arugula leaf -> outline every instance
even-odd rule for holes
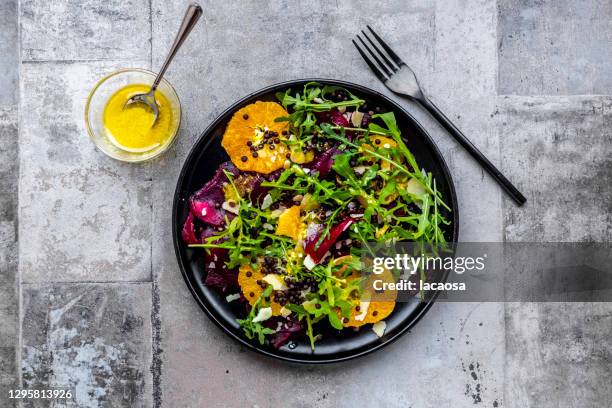
[[[297,315],[300,316],[306,315],[308,313],[305,308],[302,305],[290,304],[289,303],[285,305],[286,308]]]
[[[346,318],[350,318],[351,312],[353,305],[352,303],[346,300],[338,300],[337,302],[337,306],[340,307],[342,316]]]
[[[393,112],[385,112],[387,113],[377,114],[372,116],[373,119],[380,118],[386,125],[387,129],[384,129],[374,123],[369,123],[371,128],[373,124],[377,129],[382,129],[392,136],[396,137],[400,137],[401,133],[397,125],[395,116]]]
[[[368,187],[373,179],[378,175],[378,166],[379,165],[375,164],[367,168],[363,175],[362,174],[360,185],[363,187]]]
[[[386,184],[380,192],[379,195],[379,201],[386,204],[388,200],[387,199],[389,196],[395,192],[397,188],[397,183],[393,180],[388,181]]]
[[[354,182],[356,178],[353,168],[350,164],[350,162],[352,155],[351,153],[345,153],[343,154],[339,154],[334,157],[334,162],[332,168],[335,172],[341,176],[346,178]]]
[[[307,330],[306,332],[309,339],[310,340],[311,350],[314,351],[314,344],[316,340],[315,336],[313,334],[312,322],[309,314],[306,314],[307,326]]]
[[[270,328],[265,327],[259,322],[253,322],[253,320],[259,311],[262,300],[270,296],[272,291],[272,286],[268,286],[258,298],[252,307],[251,310],[245,319],[236,319],[236,322],[241,326],[246,337],[250,339],[257,337],[260,344],[264,344],[266,335],[274,334],[276,331]]]
[[[338,330],[342,330],[344,328],[342,324],[342,322],[338,316],[333,310],[332,312],[328,314],[328,318],[330,325],[334,328]]]
[[[350,99],[355,100],[360,100],[360,99],[345,88],[340,86],[335,86],[327,85],[322,88],[321,93],[322,99],[323,97],[326,101],[327,99],[327,95],[337,91],[342,91],[346,93],[349,97]]]
[[[331,109],[339,107],[355,106],[359,106],[365,102],[363,99],[356,98],[351,94],[351,98],[345,101],[333,102],[327,100],[322,103],[316,103],[314,100],[322,93],[318,83],[314,82],[309,82],[304,87],[304,94],[297,93],[296,96],[291,96],[291,90],[288,90],[284,93],[277,93],[276,96],[285,108],[293,107],[295,112],[301,111],[320,112],[330,111]],[[326,89],[326,93],[330,93],[329,88]]]

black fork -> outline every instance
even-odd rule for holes
[[[526,199],[523,195],[478,149],[441,111],[424,93],[415,74],[368,24],[369,34],[362,30],[355,38],[359,41],[351,40],[367,64],[384,85],[394,93],[408,97],[421,105],[467,150],[502,187],[519,206],[525,203]]]

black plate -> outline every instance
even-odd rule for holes
[[[228,304],[224,296],[204,285],[205,274],[201,250],[189,249],[181,240],[181,229],[188,212],[187,198],[212,177],[219,164],[229,159],[221,145],[221,139],[228,122],[235,111],[258,100],[276,101],[275,93],[286,89],[301,90],[305,83],[315,81],[324,84],[343,86],[351,92],[365,98],[369,104],[393,111],[406,142],[420,166],[433,173],[437,186],[445,201],[454,211],[446,216],[453,222],[445,233],[448,241],[456,243],[458,235],[458,212],[456,194],[449,170],[440,152],[422,126],[405,110],[387,97],[366,87],[338,80],[305,79],[290,81],[270,86],[245,97],[226,110],[204,131],[186,159],[177,182],[173,210],[173,239],[178,262],[187,285],[200,306],[209,317],[229,335],[247,347],[265,355],[288,361],[302,363],[326,363],[343,361],[370,353],[393,341],[413,326],[428,310],[435,298],[426,303],[413,302],[397,304],[393,313],[386,319],[387,328],[384,336],[379,339],[367,325],[359,331],[343,330],[341,336],[334,335],[331,328],[316,345],[315,352],[311,351],[307,340],[283,346],[279,349],[261,345],[244,337],[235,319],[237,310],[236,305]]]

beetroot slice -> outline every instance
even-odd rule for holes
[[[205,285],[219,290],[224,293],[231,289],[238,287],[238,274],[237,270],[228,270],[225,264],[228,260],[228,250],[223,248],[209,248],[204,251],[204,267],[206,274]],[[214,236],[219,233],[212,227],[207,227],[201,232],[201,243],[212,243],[217,244],[223,241],[218,239],[209,241],[206,239]]]
[[[347,230],[354,221],[352,218],[345,218],[344,220],[332,227],[327,238],[326,237],[316,249],[316,245],[320,238],[322,231],[316,233],[306,238],[305,252],[313,260],[315,264],[319,264],[329,250],[335,243],[343,232]]]
[[[210,248],[203,251],[204,256],[203,259],[205,273],[206,271],[205,285],[216,289],[222,292],[226,292],[230,289],[239,287],[237,279],[238,275],[237,271],[233,270],[228,270],[224,263],[228,260],[228,253],[227,249],[219,248]],[[202,226],[195,225],[197,222],[191,212],[187,218],[182,234],[184,241],[189,244],[210,243],[206,239],[216,235],[217,231],[213,228],[209,226],[202,228]],[[219,239],[211,242],[216,243],[220,242]]]
[[[194,217],[193,213],[190,212],[188,215],[181,232],[181,236],[183,240],[186,244],[198,244],[199,240],[196,235],[195,230]]]
[[[223,293],[227,293],[231,289],[235,290],[238,286],[238,273],[234,270],[230,270],[220,271],[213,269],[208,271],[205,281],[205,285],[209,287],[217,289]]]
[[[304,334],[305,328],[303,323],[293,316],[290,316],[286,318],[278,316],[279,317],[273,317],[264,322],[264,326],[278,331],[276,333],[270,340],[272,346],[278,349],[284,345],[293,338],[297,338]]]
[[[217,227],[222,226],[225,221],[226,211],[220,208],[225,199],[223,188],[223,184],[229,181],[223,170],[227,171],[235,176],[239,173],[238,169],[230,162],[225,162],[219,166],[213,178],[205,184],[203,188],[195,192],[189,199],[190,209],[194,216],[206,224]]]
[[[314,171],[318,171],[320,178],[325,178],[330,172],[332,168],[334,159],[336,155],[341,153],[341,151],[335,148],[330,148],[317,157],[313,162],[309,164],[309,168]]]
[[[231,289],[238,288],[238,272],[234,269],[231,270],[226,267],[225,263],[228,259],[228,254],[226,249],[220,248],[212,248],[206,254],[204,258],[205,265],[205,269],[207,273],[205,281],[205,285],[219,290],[224,293]]]
[[[215,204],[217,203],[222,204],[223,199],[217,201],[216,197],[200,197],[192,199],[190,211],[197,216],[204,223],[214,226],[219,226],[223,225],[226,211],[220,208],[216,208]]]
[[[303,323],[293,316],[290,316],[281,320],[281,326],[274,336],[271,340],[272,346],[276,348],[280,348],[286,344],[289,340],[294,339],[303,335],[306,328]]]
[[[345,127],[349,127],[349,122],[346,118],[337,108],[334,108],[329,111],[315,113],[315,115],[319,121],[319,122],[324,123],[330,123],[339,126]]]
[[[339,126],[345,127],[349,127],[349,122],[347,119],[338,109],[335,108],[330,111],[330,118],[332,123]]]
[[[204,224],[198,219],[190,212],[188,215],[181,232],[181,236],[184,242],[189,245],[203,243],[205,238],[212,236],[216,234],[216,230],[213,228]]]

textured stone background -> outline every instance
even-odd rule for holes
[[[607,0],[552,1],[516,0],[233,1],[205,1],[204,17],[166,75],[182,97],[184,122],[178,141],[163,158],[144,165],[124,165],[109,159],[95,150],[84,131],[83,110],[88,91],[102,75],[123,67],[159,68],[188,2],[160,0],[1,0],[0,15],[0,407],[16,406],[5,390],[17,387],[71,386],[76,394],[69,407],[245,407],[337,407],[370,406],[401,407],[606,407],[612,398],[612,304],[436,304],[413,331],[380,353],[339,365],[321,367],[291,366],[244,351],[215,327],[201,312],[182,282],[169,238],[171,199],[180,166],[201,130],[236,98],[269,84],[303,76],[335,77],[361,83],[386,93],[351,46],[350,38],[366,24],[372,24],[412,66],[438,106],[528,195],[528,205],[517,209],[457,144],[419,108],[404,100],[398,100],[431,132],[453,171],[460,202],[462,241],[610,241],[612,237],[612,4]],[[36,400],[23,406],[64,406]]]

